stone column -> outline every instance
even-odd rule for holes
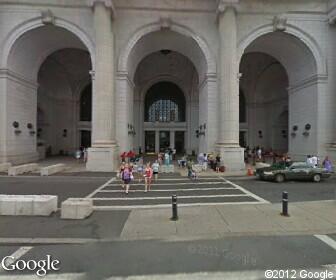
[[[91,0],[90,3],[93,8],[94,25],[96,46],[95,59],[95,69],[93,93],[93,109],[92,132],[92,146],[89,150],[87,169],[91,171],[104,171],[108,172],[116,169],[118,162],[118,152],[115,137],[115,88],[114,53],[114,36],[112,27],[113,5],[112,0]]]
[[[175,149],[175,132],[174,130],[170,130],[170,147],[171,149]]]
[[[159,130],[155,130],[155,153],[159,153],[160,151],[160,132]]]
[[[218,98],[219,108],[218,139],[217,148],[227,169],[232,171],[244,169],[244,151],[239,145],[239,67],[237,59],[237,28],[235,4],[237,4],[240,0],[222,0],[219,5],[218,12],[218,24],[220,45],[219,56],[219,94]]]

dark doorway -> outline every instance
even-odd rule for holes
[[[145,134],[145,153],[155,153],[155,131],[146,131]]]
[[[185,141],[185,132],[183,131],[176,131],[175,134],[175,145],[176,153],[178,154],[182,154],[184,153]]]
[[[81,132],[81,147],[87,148],[91,147],[91,131],[87,131],[83,130]]]
[[[160,152],[165,152],[170,146],[170,132],[168,131],[160,131],[160,137],[159,141],[160,145]]]

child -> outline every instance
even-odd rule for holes
[[[131,169],[130,169],[128,164],[126,164],[124,170],[123,169],[121,177],[123,181],[123,182],[126,187],[125,193],[127,194],[129,193],[130,183],[133,176],[132,173]]]
[[[147,165],[144,172],[145,174],[144,173],[145,181],[145,192],[150,191],[151,185],[151,183],[153,172],[152,168],[150,167],[150,163],[147,163]]]

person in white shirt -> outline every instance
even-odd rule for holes
[[[318,157],[314,155],[314,156],[311,157],[311,162],[314,168],[316,168],[318,165]]]

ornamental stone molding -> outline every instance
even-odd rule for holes
[[[112,15],[114,18],[116,15],[116,10],[114,5],[113,0],[88,0],[88,6],[91,7],[95,7],[93,6],[98,3],[102,3],[106,6],[104,7],[111,9]]]
[[[220,14],[224,13],[225,11],[228,7],[232,7],[236,8],[237,4],[239,4],[239,1],[241,0],[219,0],[218,4],[217,13],[217,17]]]
[[[286,31],[287,27],[287,22],[288,18],[284,15],[278,15],[274,17],[273,22],[273,30],[276,31]]]
[[[161,29],[164,30],[170,30],[172,25],[172,21],[171,18],[167,17],[161,17],[159,20],[159,24]]]
[[[41,20],[44,25],[55,25],[55,17],[51,10],[43,10],[45,11],[41,11]]]

